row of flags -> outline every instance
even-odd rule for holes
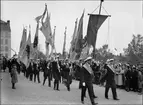
[[[77,26],[77,19],[76,19],[74,32],[73,35],[71,43],[71,46],[69,52],[69,57],[71,61],[77,60],[80,59],[85,59],[87,57],[92,55],[92,53],[94,53],[93,56],[95,53],[95,49],[97,37],[97,34],[99,29],[108,16],[109,15],[103,15],[89,14],[89,20],[87,30],[87,35],[85,35],[84,39],[83,36],[83,22],[84,14],[85,10],[84,10],[81,17],[79,21],[79,23]],[[92,50],[92,51],[89,50],[93,49]]]
[[[22,36],[20,44],[19,52],[18,57],[21,62],[22,62],[28,67],[30,59],[37,59],[38,45],[38,39],[39,29],[42,32],[45,37],[46,42],[45,40],[46,53],[46,57],[49,57],[49,45],[51,45],[52,50],[50,55],[54,54],[53,53],[53,51],[55,48],[54,42],[55,38],[55,31],[56,27],[54,27],[54,32],[52,36],[52,33],[50,21],[50,14],[49,14],[47,9],[47,5],[45,5],[45,9],[42,15],[36,17],[35,19],[37,23],[35,35],[33,43],[31,43],[31,28],[29,25],[29,35],[27,40],[27,30],[24,26]],[[39,27],[40,22],[42,24],[40,28]],[[45,18],[45,22],[44,19],[44,17]],[[45,17],[46,16],[46,19]]]
[[[92,51],[89,50],[92,48],[94,53],[95,49],[96,42],[98,30],[102,24],[106,19],[108,17],[107,15],[103,15],[89,14],[89,20],[87,30],[87,36],[86,34],[84,38],[83,35],[83,22],[85,10],[84,10],[79,20],[79,24],[78,21],[78,19],[76,19],[74,31],[72,38],[71,45],[69,52],[69,56],[68,56],[70,60],[74,60],[83,59],[90,55]],[[52,35],[52,32],[50,20],[50,15],[48,12],[47,5],[45,5],[45,9],[42,15],[36,17],[35,19],[37,23],[35,35],[34,40],[32,45],[31,42],[31,30],[29,26],[29,33],[28,40],[26,40],[27,34],[27,29],[25,28],[23,29],[23,33],[20,45],[19,57],[22,62],[26,65],[30,58],[34,59],[36,57],[38,42],[38,31],[40,30],[43,34],[45,37],[46,56],[48,58],[54,55],[54,50],[56,53],[55,46],[55,33],[56,27],[54,27],[54,31]],[[65,32],[63,50],[63,56],[65,56],[66,35],[66,29],[68,28],[65,28]],[[49,55],[49,46],[51,46],[51,52]],[[41,22],[41,26],[39,29],[39,25]]]

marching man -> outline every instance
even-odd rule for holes
[[[105,75],[101,78],[100,82],[102,82],[106,81],[105,92],[105,98],[108,99],[109,99],[108,96],[108,92],[110,88],[111,88],[113,96],[114,101],[115,100],[119,100],[117,97],[116,87],[115,78],[115,72],[113,66],[113,59],[109,59],[111,60],[108,60],[107,64],[104,65],[104,67],[107,71]]]

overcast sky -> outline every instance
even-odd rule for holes
[[[56,26],[56,29],[55,44],[57,52],[62,52],[65,27],[67,26],[67,39],[66,50],[68,51],[70,47],[70,44],[71,38],[73,34],[75,23],[76,18],[80,19],[81,16],[84,9],[85,9],[83,33],[84,37],[85,36],[87,32],[87,26],[89,17],[88,14],[93,12],[94,14],[98,14],[99,10],[99,7],[94,13],[93,11],[99,6],[100,2],[100,0],[96,0],[94,1],[1,1],[1,19],[5,21],[10,20],[11,24],[11,40],[12,48],[17,51],[18,53],[22,34],[23,26],[23,25],[26,26],[31,25],[32,39],[32,43],[35,35],[36,25],[36,23],[35,18],[43,13],[45,7],[45,3],[47,3],[47,6],[48,10],[51,14],[51,21],[52,33],[54,29],[54,26]],[[126,48],[128,44],[131,40],[132,39],[132,35],[135,34],[135,35],[139,34],[143,35],[143,30],[142,5],[143,5],[142,1],[113,1],[105,0],[102,5],[106,10],[111,17],[107,19],[106,20],[102,25],[99,30],[97,40],[96,48],[98,48],[105,44],[109,44],[109,48],[112,50],[117,49],[118,53],[123,52],[123,48]],[[41,47],[41,49],[45,54],[45,38],[43,34],[39,31],[39,43]],[[101,14],[107,15],[107,14],[103,8],[102,9]],[[13,51],[12,54],[13,56]]]

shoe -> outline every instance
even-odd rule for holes
[[[98,105],[98,103],[92,103],[92,105]]]
[[[115,98],[113,99],[115,100],[119,100],[121,99]]]
[[[97,96],[93,96],[95,98],[99,98]]]
[[[84,101],[81,101],[82,104],[84,104]]]
[[[104,98],[108,99],[110,98],[106,97]]]
[[[12,87],[12,89],[17,89],[14,87]]]
[[[58,88],[57,91],[60,91]]]

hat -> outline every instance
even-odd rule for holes
[[[108,59],[107,62],[111,62],[115,60],[114,59]]]
[[[136,68],[134,65],[131,67],[135,69]]]
[[[87,61],[92,59],[92,57],[87,57],[84,61],[86,62]]]

